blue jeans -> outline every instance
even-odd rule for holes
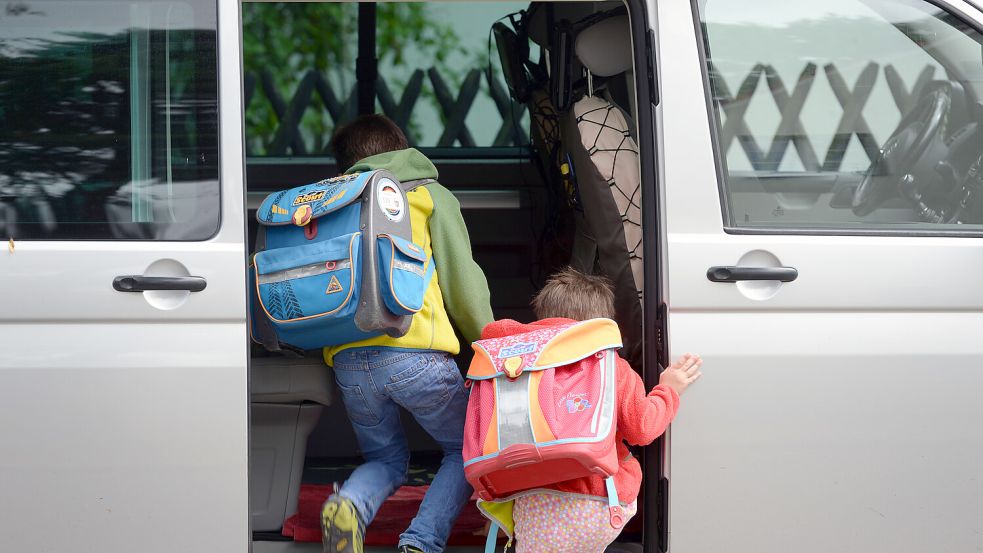
[[[406,409],[437,442],[443,450],[442,462],[416,516],[400,538],[399,546],[409,545],[428,553],[443,552],[454,521],[474,491],[464,478],[462,452],[463,432],[468,396],[460,371],[450,354],[435,351],[386,348],[358,348],[343,351],[334,356],[334,374],[361,450],[366,462],[357,468],[339,491],[339,495],[352,501],[363,522],[370,524],[384,500],[395,492],[406,480],[409,461],[409,450],[400,420],[400,406]]]

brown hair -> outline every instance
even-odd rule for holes
[[[560,317],[578,320],[585,320],[593,318],[613,318],[615,314],[613,289],[609,280],[602,276],[584,274],[568,266],[551,276],[542,289],[533,299],[532,303],[537,319]]]
[[[405,134],[393,121],[381,114],[371,114],[360,116],[348,123],[336,129],[331,142],[331,148],[337,163],[339,171],[343,172],[349,169],[362,159],[379,154],[408,148],[408,144]]]

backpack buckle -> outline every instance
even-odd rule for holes
[[[308,225],[311,221],[313,217],[313,209],[309,204],[299,205],[292,215],[291,220],[294,225],[301,227]]]
[[[620,506],[613,506],[609,507],[609,515],[611,527],[619,531],[624,525],[625,523],[624,511],[623,508],[619,505]]]
[[[523,371],[522,364],[522,358],[517,356],[506,359],[504,363],[504,371],[507,377],[511,380],[517,379]]]

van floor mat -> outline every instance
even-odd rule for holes
[[[406,485],[397,490],[395,494],[385,501],[367,530],[364,543],[371,546],[395,546],[417,512],[428,486],[412,486]],[[301,487],[298,505],[298,513],[288,518],[284,523],[282,534],[298,542],[321,542],[321,533],[319,522],[319,514],[321,506],[334,489],[333,483],[325,484],[305,484]],[[448,545],[483,545],[487,534],[486,520],[478,511],[473,497],[464,507],[453,529],[448,541]]]

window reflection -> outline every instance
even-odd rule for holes
[[[201,240],[213,235],[218,225],[218,136],[215,25],[214,2],[122,2],[35,1],[9,5],[0,17],[0,233],[19,239],[146,239]]]

